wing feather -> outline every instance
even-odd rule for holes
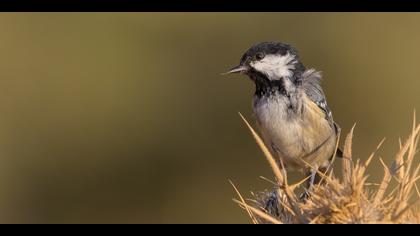
[[[341,131],[341,129],[337,123],[333,121],[332,113],[328,106],[325,95],[323,91],[321,86],[322,76],[321,72],[317,71],[314,69],[310,69],[305,71],[302,75],[302,79],[301,83],[307,97],[317,105],[323,111],[325,115],[325,119],[327,119],[330,124],[334,129],[336,134],[339,134]],[[339,147],[337,151],[337,156],[342,157],[342,152]]]

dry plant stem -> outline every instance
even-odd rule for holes
[[[241,201],[241,202],[248,213],[248,214],[250,217],[253,223],[256,224],[257,222],[257,221],[251,211],[249,206],[245,203],[245,201],[240,193],[233,183],[233,182],[229,180],[230,184],[232,185],[239,197]]]
[[[240,112],[239,114],[243,120],[250,130],[257,143],[260,147],[267,159],[279,183],[283,183],[284,181],[283,175],[280,170],[275,160],[262,140],[243,116]]]

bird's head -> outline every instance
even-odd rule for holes
[[[255,82],[267,82],[279,80],[282,78],[288,78],[293,81],[295,77],[300,75],[305,69],[304,65],[300,62],[297,50],[289,45],[278,42],[263,42],[254,45],[244,53],[239,64],[223,74],[242,73],[247,75]]]

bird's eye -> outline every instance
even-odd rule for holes
[[[263,59],[265,55],[262,53],[258,53],[255,55],[255,59],[258,60],[262,60]]]

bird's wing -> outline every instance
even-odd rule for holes
[[[341,129],[337,123],[333,121],[332,113],[328,106],[325,95],[322,89],[321,84],[322,77],[321,73],[313,69],[310,69],[305,71],[302,75],[302,79],[301,84],[307,97],[312,101],[322,110],[325,115],[325,119],[329,122],[332,128],[334,128],[336,134],[339,134],[341,131]],[[339,148],[337,151],[337,156],[342,156],[342,152]]]
[[[305,93],[309,99],[315,103],[324,113],[325,114],[325,118],[333,125],[332,116],[332,114],[329,108],[323,91],[321,85],[322,76],[320,72],[314,70],[314,69],[311,69],[307,70],[303,73],[301,79],[302,77],[301,83]]]

